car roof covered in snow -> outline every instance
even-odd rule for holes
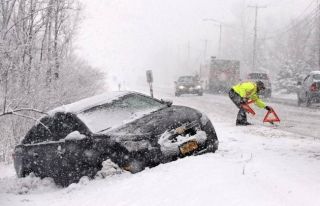
[[[78,113],[93,107],[109,103],[122,97],[129,94],[138,94],[134,92],[124,91],[114,91],[112,92],[104,93],[102,94],[83,99],[79,101],[69,104],[61,106],[49,111],[48,114],[52,116],[58,112],[69,113]]]
[[[310,73],[311,75],[316,74],[320,74],[320,71],[311,71]]]

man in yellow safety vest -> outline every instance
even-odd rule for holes
[[[243,125],[241,126],[252,125],[247,120],[246,110],[242,107],[242,105],[247,103],[248,100],[252,100],[259,108],[262,108],[267,110],[271,110],[272,108],[266,105],[259,97],[259,93],[265,89],[264,83],[261,81],[253,82],[247,81],[249,82],[243,82],[236,85],[231,88],[229,92],[229,96],[230,98],[239,109],[238,115],[237,116],[236,125]]]

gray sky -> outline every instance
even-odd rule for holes
[[[120,83],[145,81],[145,70],[152,69],[154,73],[155,83],[164,84],[172,81],[179,75],[185,73],[191,74],[199,68],[200,63],[204,60],[205,40],[208,40],[206,56],[217,55],[219,34],[219,27],[212,22],[203,21],[204,18],[212,18],[227,24],[238,21],[238,14],[243,10],[249,20],[254,18],[254,10],[246,7],[250,5],[262,5],[268,7],[259,11],[259,21],[260,31],[272,34],[272,31],[285,26],[291,18],[299,16],[313,0],[264,0],[256,1],[234,0],[82,0],[85,6],[84,17],[77,41],[78,53],[92,65],[100,68],[108,74],[111,83]]]

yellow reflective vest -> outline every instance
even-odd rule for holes
[[[252,82],[242,82],[232,87],[234,91],[242,97],[248,99],[253,100],[256,105],[261,108],[265,108],[266,106],[266,105],[259,97],[257,93],[257,87],[256,83]]]

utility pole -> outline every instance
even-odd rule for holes
[[[190,61],[191,63],[190,58],[190,49],[191,51],[190,46],[190,41],[188,41],[187,46],[187,67],[186,67],[189,71],[191,67],[190,66]]]
[[[219,23],[219,58],[221,58],[222,54],[222,50],[221,52],[222,46],[221,48],[222,40],[222,25],[223,24]]]
[[[220,21],[210,18],[206,18],[202,20],[205,21],[211,21],[215,23],[215,26],[219,26],[219,36],[218,51],[218,55],[216,56],[221,57],[222,53],[222,45],[221,47],[222,43],[222,23]]]
[[[253,71],[257,70],[256,69],[256,52],[257,36],[257,29],[258,31],[257,25],[258,9],[262,8],[266,8],[266,6],[260,6],[257,5],[253,6],[247,6],[250,8],[254,8],[255,10],[255,19],[254,32],[253,49],[252,66]]]
[[[190,56],[190,41],[188,41],[187,46],[187,56],[189,62]]]
[[[208,40],[206,39],[203,41],[205,42],[204,49],[204,63],[206,61],[207,51],[208,44]]]

